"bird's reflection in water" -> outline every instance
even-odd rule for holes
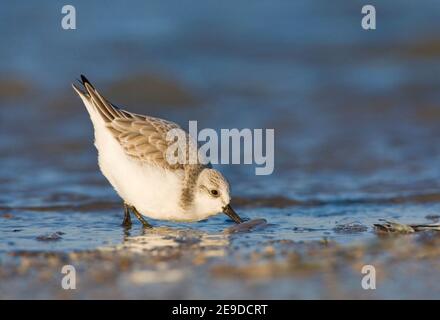
[[[167,227],[155,227],[151,229],[143,229],[141,234],[136,236],[131,234],[130,230],[126,229],[124,231],[124,237],[122,243],[111,248],[107,248],[105,249],[127,250],[140,253],[143,252],[169,248],[181,249],[190,248],[190,247],[199,250],[203,250],[205,256],[222,256],[225,254],[225,250],[229,244],[229,235],[222,233],[208,233],[204,231],[191,229],[183,229]]]
[[[123,280],[138,286],[142,286],[154,283],[177,283],[195,276],[194,267],[213,263],[219,259],[227,258],[228,249],[231,243],[231,239],[235,233],[248,232],[260,226],[265,226],[267,222],[263,219],[253,219],[233,227],[228,226],[221,232],[208,232],[196,229],[173,227],[156,227],[149,229],[143,229],[139,235],[133,235],[133,229],[125,229],[122,243],[112,246],[99,248],[103,251],[117,251],[131,261],[132,270],[126,272]],[[137,263],[134,261],[142,261]]]
[[[101,250],[122,250],[133,253],[143,253],[163,250],[172,249],[195,253],[202,252],[204,257],[215,257],[224,256],[229,245],[230,245],[233,234],[250,232],[254,230],[266,227],[267,223],[265,219],[253,219],[240,224],[227,227],[221,232],[211,233],[197,229],[170,227],[165,226],[142,230],[140,235],[133,235],[132,229],[128,228],[124,229],[124,235],[122,243],[115,246],[101,248]]]

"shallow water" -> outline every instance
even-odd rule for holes
[[[3,39],[0,54],[0,258],[4,275],[12,276],[4,284],[16,289],[1,297],[105,297],[106,279],[101,290],[86,287],[71,296],[37,281],[31,291],[24,290],[33,276],[20,277],[15,271],[23,261],[15,256],[35,252],[30,264],[40,271],[39,256],[52,252],[63,262],[71,252],[95,252],[96,257],[80,257],[78,264],[101,267],[107,259],[96,252],[115,249],[115,265],[124,254],[123,245],[145,248],[146,255],[177,245],[177,253],[165,251],[169,265],[154,265],[144,271],[142,255],[129,258],[135,266],[114,283],[113,297],[155,298],[208,297],[274,298],[415,297],[440,298],[439,288],[429,286],[438,276],[438,267],[427,280],[423,272],[432,266],[425,262],[403,260],[395,266],[399,275],[383,282],[381,289],[369,295],[360,288],[358,268],[346,277],[327,267],[307,278],[291,264],[276,269],[272,264],[269,274],[251,276],[242,281],[224,279],[223,264],[231,271],[241,263],[233,257],[251,255],[281,241],[310,244],[323,241],[345,246],[369,246],[379,238],[371,227],[382,218],[407,223],[432,223],[440,213],[440,157],[439,66],[438,1],[421,1],[415,11],[413,1],[383,1],[376,6],[381,15],[378,30],[367,33],[360,28],[360,3],[314,1],[255,3],[236,1],[233,5],[197,1],[183,8],[179,1],[139,3],[137,10],[113,0],[104,10],[99,3],[73,1],[79,14],[77,31],[63,31],[60,27],[60,7],[51,1],[22,5],[9,1],[0,12],[0,35]],[[248,232],[228,234],[223,231],[233,224],[222,215],[192,225],[151,221],[161,232],[145,233],[137,223],[130,231],[120,227],[123,213],[117,196],[99,172],[92,140],[92,128],[84,108],[69,85],[81,73],[85,73],[110,100],[130,110],[168,118],[186,126],[188,120],[199,120],[199,128],[276,128],[275,171],[271,176],[254,176],[254,166],[219,166],[231,182],[236,210],[249,219],[265,218],[269,225]],[[217,252],[199,263],[189,262],[180,257],[191,252],[191,240],[199,251]],[[243,261],[256,273],[262,257]],[[279,254],[283,262],[298,249],[294,246]],[[404,274],[414,269],[417,280],[407,284]],[[151,281],[169,275],[168,285]],[[59,232],[57,239],[44,239]]]

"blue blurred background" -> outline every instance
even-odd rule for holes
[[[205,0],[141,1],[2,1],[0,5],[0,276],[4,297],[65,297],[236,298],[266,298],[440,297],[433,267],[423,257],[409,266],[400,263],[399,249],[410,249],[409,257],[420,251],[416,246],[408,246],[407,238],[399,238],[398,251],[374,246],[381,279],[376,293],[359,289],[361,251],[331,251],[326,255],[301,254],[297,244],[305,243],[316,249],[315,239],[325,247],[329,239],[344,244],[379,240],[371,226],[382,218],[410,223],[428,223],[440,221],[440,4],[438,0],[329,1],[325,0],[283,1],[209,1]],[[244,234],[225,236],[223,230],[231,225],[223,215],[194,224],[177,224],[154,221],[152,225],[171,228],[145,235],[137,223],[129,232],[121,228],[122,203],[98,169],[92,127],[84,106],[69,85],[84,73],[109,100],[129,110],[173,120],[186,127],[189,120],[197,120],[200,128],[275,128],[275,171],[270,176],[255,176],[253,165],[224,165],[220,167],[232,184],[233,202],[241,216],[268,219],[267,227]],[[58,263],[65,263],[66,255],[80,250],[87,257],[80,262],[74,253],[68,259],[81,266],[82,288],[70,295],[59,288],[58,265],[45,254],[49,251],[62,252]],[[165,265],[176,269],[182,278],[166,284],[159,283],[169,275],[162,262],[155,265],[154,250],[170,244],[181,246],[177,256],[170,255]],[[377,11],[377,30],[367,32],[361,28],[361,7],[372,3]],[[61,29],[62,9],[67,3],[76,7],[76,30]],[[191,261],[193,237],[206,256],[215,244],[215,258]],[[106,256],[95,250],[88,256],[84,251],[113,245],[122,245],[123,250]],[[126,280],[140,270],[148,275],[143,287]],[[278,241],[283,246],[281,265],[271,258]],[[246,273],[233,273],[236,266],[251,261]],[[129,258],[129,243],[144,254]],[[315,267],[317,260],[325,264],[326,273]],[[271,264],[258,264],[268,252]],[[302,271],[312,272],[314,281],[304,277]],[[42,241],[47,234],[56,236],[58,240]],[[44,252],[31,259],[28,251]],[[220,276],[231,272],[231,282]],[[220,266],[219,278],[211,267]],[[436,249],[427,236],[428,248]],[[23,251],[22,260],[13,255]],[[52,290],[47,279],[52,279]]]
[[[424,216],[440,198],[439,136],[440,132],[440,63],[440,3],[436,1],[367,1],[377,9],[377,30],[365,31],[361,27],[363,1],[239,1],[68,1],[76,7],[77,30],[61,29],[63,1],[14,2],[2,1],[0,13],[0,183],[0,206],[5,210],[28,208],[68,210],[79,204],[119,200],[98,170],[92,139],[92,128],[84,107],[69,85],[84,73],[109,100],[130,110],[173,120],[186,127],[188,120],[199,120],[199,128],[275,128],[275,172],[269,176],[254,176],[254,166],[225,166],[221,168],[230,180],[237,203],[249,203],[251,199],[273,199],[262,203],[269,206],[284,207],[308,201],[356,201],[360,203],[380,201],[390,202],[415,201],[425,203],[419,214]],[[318,214],[358,214],[338,208]]]

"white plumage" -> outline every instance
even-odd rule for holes
[[[98,160],[101,171],[127,205],[134,207],[141,215],[157,219],[183,221],[198,221],[223,211],[237,223],[242,222],[230,206],[229,184],[223,176],[217,171],[201,164],[181,164],[171,165],[167,162],[165,153],[170,143],[166,139],[166,133],[172,129],[181,129],[178,125],[172,122],[157,118],[134,114],[116,107],[103,98],[84,76],[81,76],[84,91],[72,85],[85,104],[93,124],[95,135],[95,145],[98,151]]]

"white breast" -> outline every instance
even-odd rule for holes
[[[131,159],[124,153],[123,149],[100,120],[95,119],[99,121],[93,121],[95,129],[95,145],[98,150],[99,165],[102,172],[112,185],[120,196],[127,203],[134,206],[141,214],[155,219],[172,220],[191,220],[191,217],[182,210],[179,205],[183,175],[183,171],[169,171],[158,167],[145,164],[141,164],[135,160]]]

